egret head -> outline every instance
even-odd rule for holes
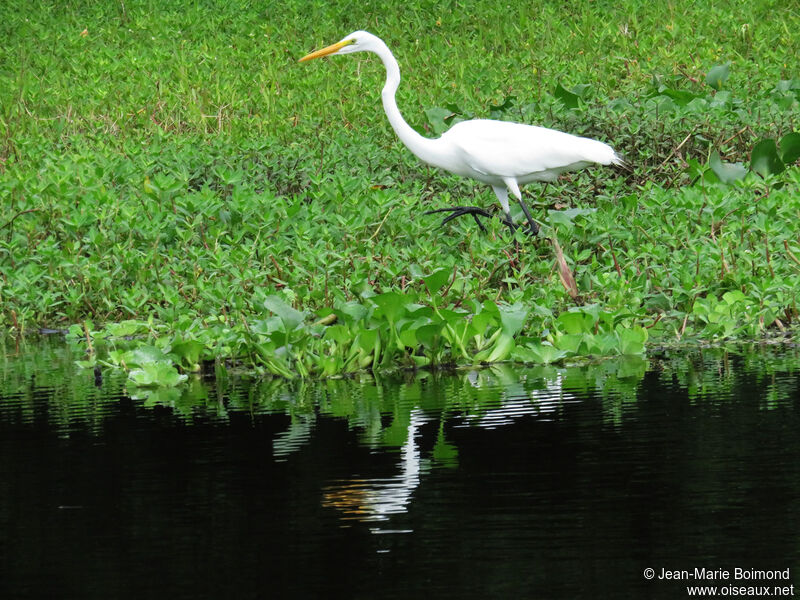
[[[311,53],[299,59],[300,62],[331,55],[347,54],[357,52],[370,51],[374,51],[384,43],[377,37],[365,31],[356,31],[344,37],[343,39],[336,43]]]

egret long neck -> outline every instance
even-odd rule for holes
[[[395,132],[402,142],[419,158],[425,162],[432,164],[436,164],[437,147],[436,140],[426,138],[415,131],[403,118],[397,106],[395,95],[400,83],[400,73],[398,63],[385,44],[376,54],[380,57],[385,67],[387,75],[385,84],[382,90],[382,101],[386,115]]]

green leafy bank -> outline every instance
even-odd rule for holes
[[[249,2],[153,3],[132,0],[122,3],[34,4],[32,10],[9,12],[0,28],[0,150],[0,325],[11,337],[45,328],[65,330],[88,366],[123,368],[137,387],[181,385],[188,373],[219,368],[251,370],[288,377],[328,376],[358,371],[515,361],[542,363],[598,356],[641,354],[651,345],[789,336],[796,330],[800,267],[798,155],[800,151],[800,77],[787,57],[800,55],[800,17],[786,2],[729,2],[725,6],[589,2],[560,3],[413,2],[394,8],[381,3],[284,2],[281,9]],[[383,67],[370,57],[297,65],[297,57],[364,26],[382,36],[396,53],[404,73],[398,101],[408,121],[427,135],[436,135],[461,118],[486,117],[538,124],[608,141],[628,159],[632,172],[596,169],[570,174],[542,190],[530,185],[527,200],[543,228],[538,240],[510,234],[496,221],[485,235],[467,220],[442,228],[425,210],[458,204],[494,205],[486,187],[425,168],[398,143],[379,106]]]

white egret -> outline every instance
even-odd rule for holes
[[[356,31],[336,43],[300,58],[301,62],[330,55],[360,52],[371,52],[378,55],[384,64],[387,74],[382,93],[382,101],[386,115],[395,132],[408,149],[422,161],[450,172],[490,184],[505,214],[505,224],[514,229],[508,198],[509,190],[519,202],[530,226],[530,232],[535,235],[539,229],[521,195],[520,186],[535,181],[547,182],[555,180],[561,173],[582,168],[592,164],[609,165],[624,165],[623,161],[609,145],[596,140],[576,136],[552,129],[516,123],[481,119],[458,122],[437,139],[426,138],[415,131],[403,118],[397,106],[395,97],[400,81],[400,73],[398,63],[384,42],[376,36],[365,31]],[[478,216],[490,217],[491,213],[478,206],[446,208],[428,212],[453,211],[441,224],[457,217],[470,213],[482,229]]]

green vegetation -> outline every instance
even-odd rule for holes
[[[481,369],[362,374],[352,378],[313,380],[256,377],[220,369],[213,381],[191,373],[186,383],[177,387],[132,387],[122,371],[112,369],[94,377],[88,372],[75,373],[74,362],[82,352],[51,337],[32,344],[23,340],[19,347],[5,347],[5,356],[17,352],[17,357],[0,362],[0,417],[10,422],[43,421],[67,435],[81,429],[102,435],[107,415],[118,414],[114,407],[126,392],[134,398],[134,406],[149,409],[167,408],[186,423],[233,419],[236,414],[282,414],[289,417],[287,432],[277,438],[303,439],[317,420],[328,418],[346,419],[351,429],[359,432],[368,446],[400,447],[405,442],[412,411],[422,411],[428,420],[439,420],[440,428],[432,458],[446,462],[457,457],[457,450],[444,436],[442,425],[454,419],[467,419],[475,424],[507,401],[524,401],[533,412],[553,410],[557,419],[570,402],[580,398],[601,408],[604,422],[617,427],[636,419],[638,399],[649,392],[642,385],[645,378],[656,379],[699,406],[722,406],[759,397],[762,411],[786,409],[796,395],[797,373],[800,368],[800,347],[784,344],[735,344],[724,348],[658,349],[646,358],[635,356],[574,366],[548,365],[525,366],[497,364]]]
[[[211,362],[286,376],[329,375],[363,369],[511,360],[546,363],[573,357],[642,354],[647,343],[752,339],[791,331],[798,319],[800,176],[796,167],[800,145],[800,74],[790,57],[800,55],[800,12],[786,2],[675,3],[587,2],[557,3],[413,2],[400,10],[380,3],[178,3],[128,0],[120,3],[29,4],[30,11],[6,12],[0,28],[0,216],[0,327],[16,334],[44,327],[70,328],[70,338],[88,352],[85,363],[124,367],[137,387],[181,385],[185,375]],[[397,99],[409,123],[433,136],[459,118],[492,117],[540,124],[608,141],[634,165],[630,175],[603,168],[572,174],[545,190],[528,187],[528,203],[544,226],[539,240],[511,236],[497,220],[484,235],[467,218],[437,230],[439,220],[422,211],[458,203],[495,204],[487,187],[424,168],[395,138],[379,104],[384,70],[374,57],[340,57],[298,66],[296,58],[362,27],[382,36],[397,55],[404,78]]]

